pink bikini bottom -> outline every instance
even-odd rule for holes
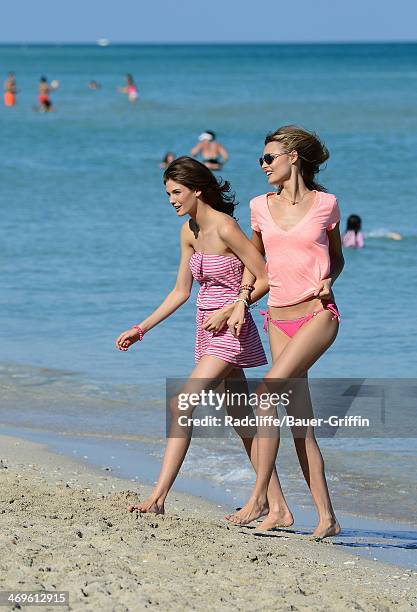
[[[332,320],[337,319],[340,321],[340,316],[337,308],[334,303],[327,303],[323,308],[313,312],[312,313],[297,319],[287,320],[272,320],[268,309],[266,312],[260,310],[259,313],[264,316],[264,322],[263,329],[267,331],[268,322],[270,322],[285,333],[288,337],[293,337],[302,325],[310,321],[315,316],[321,312],[328,310],[332,313]]]

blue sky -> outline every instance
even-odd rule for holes
[[[30,0],[12,0],[2,3],[0,34],[0,42],[91,42],[101,37],[107,37],[113,42],[309,42],[370,41],[397,41],[416,40],[417,0],[264,0],[260,2],[255,0]]]

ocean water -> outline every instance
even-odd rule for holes
[[[416,260],[417,232],[417,45],[317,45],[149,46],[0,46],[1,72],[15,70],[19,90],[16,108],[0,107],[1,149],[0,179],[2,198],[1,246],[0,341],[2,423],[53,431],[138,436],[155,444],[155,453],[159,454],[165,377],[186,375],[193,368],[194,298],[145,337],[144,341],[125,354],[114,349],[115,337],[156,308],[174,284],[179,254],[178,239],[180,223],[165,196],[159,163],[166,151],[187,155],[202,130],[212,129],[231,154],[221,175],[231,181],[240,203],[236,213],[243,228],[249,231],[249,199],[269,189],[257,163],[265,134],[283,124],[297,123],[317,131],[330,149],[331,157],[319,178],[340,199],[343,227],[350,213],[361,214],[367,243],[363,250],[346,252],[346,267],[334,289],[343,319],[337,340],[311,372],[314,377],[414,377],[417,372],[417,271]],[[389,477],[394,489],[405,490],[404,474],[415,459],[415,442],[403,440],[384,448],[363,449],[363,459],[347,447],[344,456],[345,480],[339,478],[340,499],[354,499],[363,489],[372,460],[382,471],[387,452],[392,459]],[[185,472],[213,479],[245,480],[251,474],[236,468],[233,447],[213,450],[209,443],[187,463]],[[44,74],[61,82],[53,97],[55,113],[35,113],[38,78]],[[127,71],[135,76],[141,97],[134,107],[116,90]],[[340,449],[327,449],[335,467],[341,467]],[[388,231],[399,231],[404,239],[397,242],[385,238]],[[92,78],[101,82],[101,90],[91,92],[86,85]],[[290,482],[300,481],[300,474],[288,466]]]

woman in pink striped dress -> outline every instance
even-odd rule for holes
[[[227,322],[239,297],[243,271],[246,265],[255,278],[251,292],[252,301],[262,297],[268,290],[264,259],[242,231],[233,217],[235,202],[228,183],[219,181],[205,165],[189,157],[181,157],[170,164],[164,174],[164,181],[170,202],[179,217],[190,216],[181,227],[181,257],[175,287],[156,310],[139,324],[121,334],[116,342],[117,349],[125,351],[188,300],[194,278],[200,285],[197,302],[195,357],[196,364],[181,393],[199,393],[209,386],[212,381],[221,381],[229,378],[245,380],[242,369],[264,365],[267,361],[257,329],[249,311],[239,325],[239,334],[235,335],[230,332]],[[184,460],[190,442],[191,428],[184,430],[178,436],[178,417],[188,413],[179,410],[178,395],[171,401],[170,410],[173,418],[158,482],[149,498],[128,509],[164,514],[164,502]],[[243,443],[252,463],[256,465],[256,457],[251,456],[255,446],[250,438],[244,438]]]

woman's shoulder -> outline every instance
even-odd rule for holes
[[[322,191],[318,191],[318,195],[319,195],[322,202],[331,203],[337,201],[337,197],[335,194],[327,192]]]
[[[331,193],[319,191],[318,193],[319,199],[319,206],[322,211],[326,211],[329,213],[336,213],[339,209],[338,201],[336,195]]]
[[[235,229],[240,227],[238,221],[233,217],[227,214],[220,211],[215,211],[219,213],[217,227],[219,233],[225,229],[228,231],[234,231]]]
[[[267,198],[269,194],[265,193],[260,195],[256,196],[250,200],[250,208],[252,209],[256,209],[264,207],[267,205]]]
[[[319,190],[318,195],[320,199],[320,203],[323,205],[327,205],[326,204],[330,207],[337,205],[337,196],[334,194],[327,192],[320,191]]]

